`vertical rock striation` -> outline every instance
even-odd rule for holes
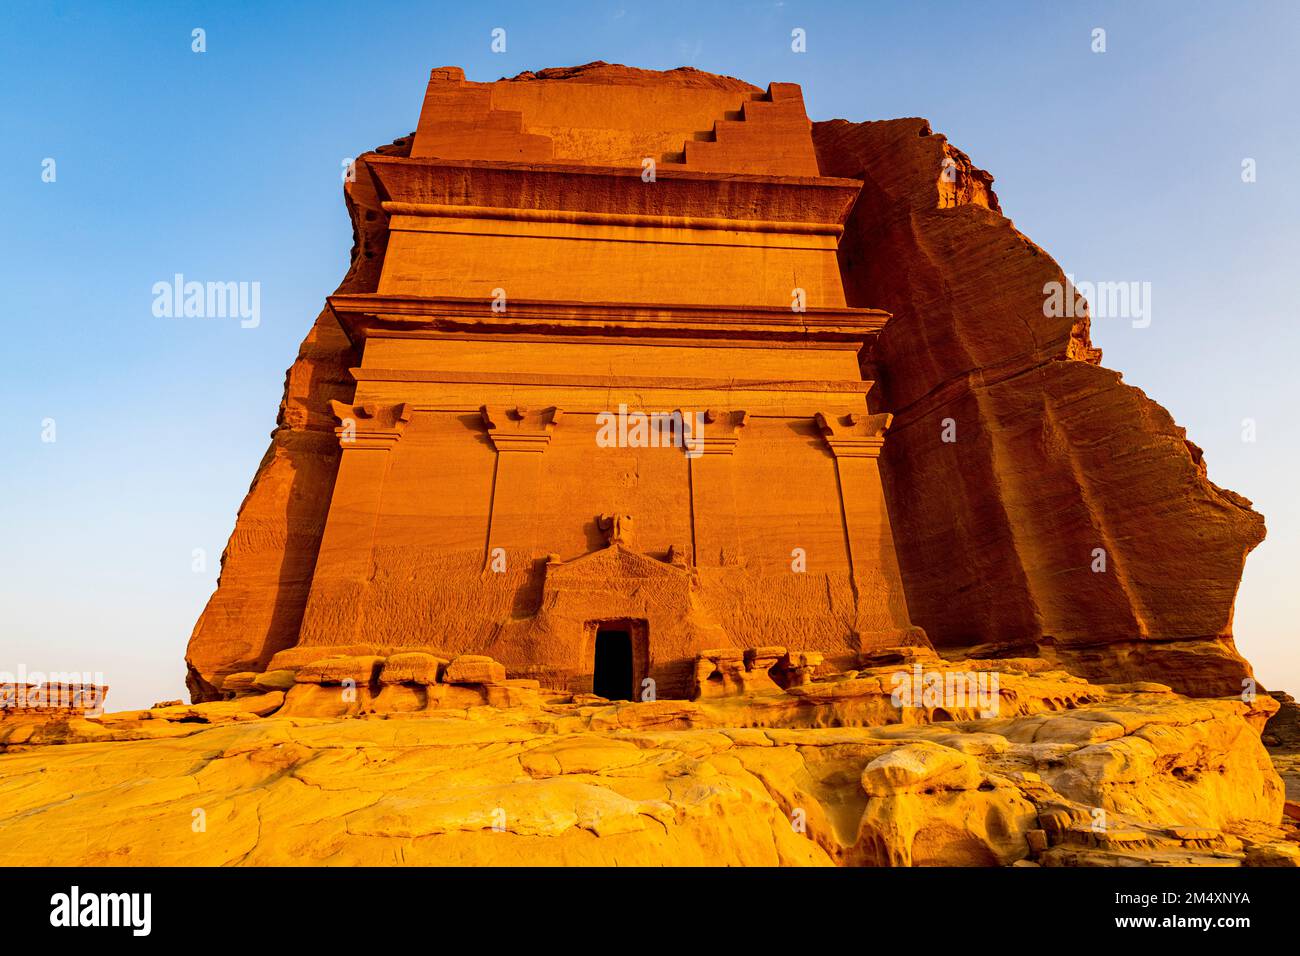
[[[1247,500],[1208,481],[1202,455],[1164,409],[1100,364],[1100,352],[1090,345],[1088,318],[1045,318],[1045,284],[1067,281],[1058,265],[1002,215],[988,175],[919,118],[855,124],[840,120],[813,124],[821,174],[865,181],[839,250],[849,304],[870,304],[894,313],[874,352],[881,407],[895,415],[882,464],[909,608],[938,647],[1033,646],[1085,676],[1115,680],[1154,678],[1192,695],[1237,693],[1250,667],[1233,648],[1232,606],[1246,555],[1264,537],[1264,522]],[[1098,548],[1105,550],[1105,572],[1093,571]]]

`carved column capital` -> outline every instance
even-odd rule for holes
[[[552,433],[562,418],[563,410],[554,406],[539,408],[520,406],[482,405],[480,411],[491,441],[498,452],[518,451],[539,453],[544,452],[549,443]]]
[[[891,425],[893,416],[889,413],[867,414],[854,412],[844,413],[818,412],[815,416],[815,422],[832,454],[837,458],[846,457],[878,458],[883,445],[885,433]]]
[[[413,410],[408,403],[386,405],[374,403],[352,404],[331,400],[330,405],[333,414],[340,424],[335,430],[343,449],[354,448],[389,450],[396,444],[413,415]]]
[[[707,409],[703,414],[704,428],[699,436],[692,434],[692,438],[702,441],[702,454],[732,454],[739,440],[740,430],[748,421],[749,413],[744,410]]]

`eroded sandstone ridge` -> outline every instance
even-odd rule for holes
[[[1192,695],[1238,693],[1251,670],[1232,645],[1232,609],[1246,555],[1264,537],[1264,521],[1244,498],[1209,481],[1202,455],[1165,409],[1100,365],[1101,353],[1090,344],[1088,319],[1044,316],[1045,288],[1067,282],[1061,268],[1002,214],[990,177],[919,118],[854,124],[836,120],[813,126],[821,172],[865,182],[840,247],[847,299],[893,313],[870,358],[880,385],[876,399],[895,416],[881,462],[911,616],[942,647],[988,645],[987,654],[1029,649],[1089,677],[1160,680]],[[1106,551],[1108,573],[1092,572],[1094,548]],[[944,419],[953,419],[957,441],[943,442]]]
[[[663,608],[689,607],[690,627],[671,634],[678,612],[624,602],[616,609],[634,645],[634,671],[685,697],[690,656],[709,644],[740,648],[769,640],[847,660],[873,646],[913,642],[980,657],[1033,656],[1093,679],[1158,680],[1191,695],[1238,694],[1250,668],[1232,647],[1232,606],[1245,556],[1263,536],[1263,522],[1244,499],[1209,482],[1200,452],[1162,408],[1100,364],[1084,319],[1045,318],[1044,284],[1065,279],[1059,267],[1003,216],[988,176],[920,120],[808,123],[797,86],[767,88],[687,69],[658,73],[598,63],[473,84],[454,68],[434,70],[416,134],[360,157],[344,193],[356,234],[350,270],[289,369],[279,420],[224,555],[219,586],[194,631],[186,658],[195,702],[231,697],[230,675],[304,664],[328,651],[380,655],[414,648],[445,655],[490,651],[514,677],[590,680],[593,610],[576,597],[598,577],[653,580]],[[438,394],[397,383],[430,380],[429,361],[392,352],[393,335],[478,336],[497,284],[508,286],[518,335],[583,337],[601,329],[609,355],[647,333],[714,337],[698,368],[679,371],[642,338],[629,365],[566,352],[564,402],[553,401],[553,369],[484,360],[509,375],[488,384],[507,400],[490,406],[481,371],[437,359]],[[725,429],[713,452],[671,474],[625,455],[588,473],[565,462],[592,390],[716,402],[706,435]],[[361,422],[371,446],[444,450],[432,421],[438,408],[464,409],[464,441],[457,485],[416,486],[403,472],[375,516],[368,557],[354,547],[367,513],[352,484],[338,487],[341,421]],[[571,515],[588,488],[616,488],[571,532],[522,513],[490,479],[494,448],[509,487],[530,488],[513,450],[542,446],[553,487],[537,493]],[[790,285],[805,292],[803,371],[797,375],[755,345],[789,341]],[[645,540],[603,557],[599,513],[631,513]],[[790,537],[832,552],[806,579],[784,573]],[[811,453],[778,444],[788,428],[821,458],[786,472],[758,466]],[[861,374],[847,374],[830,346],[857,336]],[[511,561],[504,578],[484,579],[496,533]],[[564,240],[503,257],[503,238]],[[788,498],[772,509],[745,477]],[[335,498],[338,548],[322,551]],[[717,234],[743,237],[728,245],[693,259]],[[658,180],[639,188],[644,158],[656,160]],[[448,540],[427,537],[418,521],[453,529]],[[1095,548],[1106,550],[1107,573],[1090,569]],[[463,504],[431,509],[421,502],[441,495]],[[594,259],[597,239],[623,259]],[[826,250],[838,249],[838,270],[825,271]],[[956,441],[942,441],[946,420],[955,423]],[[396,413],[401,395],[425,396]],[[369,406],[389,424],[375,432]],[[431,237],[458,231],[454,247]]]

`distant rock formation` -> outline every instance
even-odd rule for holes
[[[1290,694],[1274,690],[1268,693],[1279,705],[1279,709],[1267,722],[1264,729],[1264,741],[1269,747],[1292,753],[1300,754],[1300,704]]]

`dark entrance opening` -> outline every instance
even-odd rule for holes
[[[626,627],[600,627],[597,631],[595,643],[593,689],[594,694],[610,700],[631,700],[633,696],[633,659],[631,633]]]

